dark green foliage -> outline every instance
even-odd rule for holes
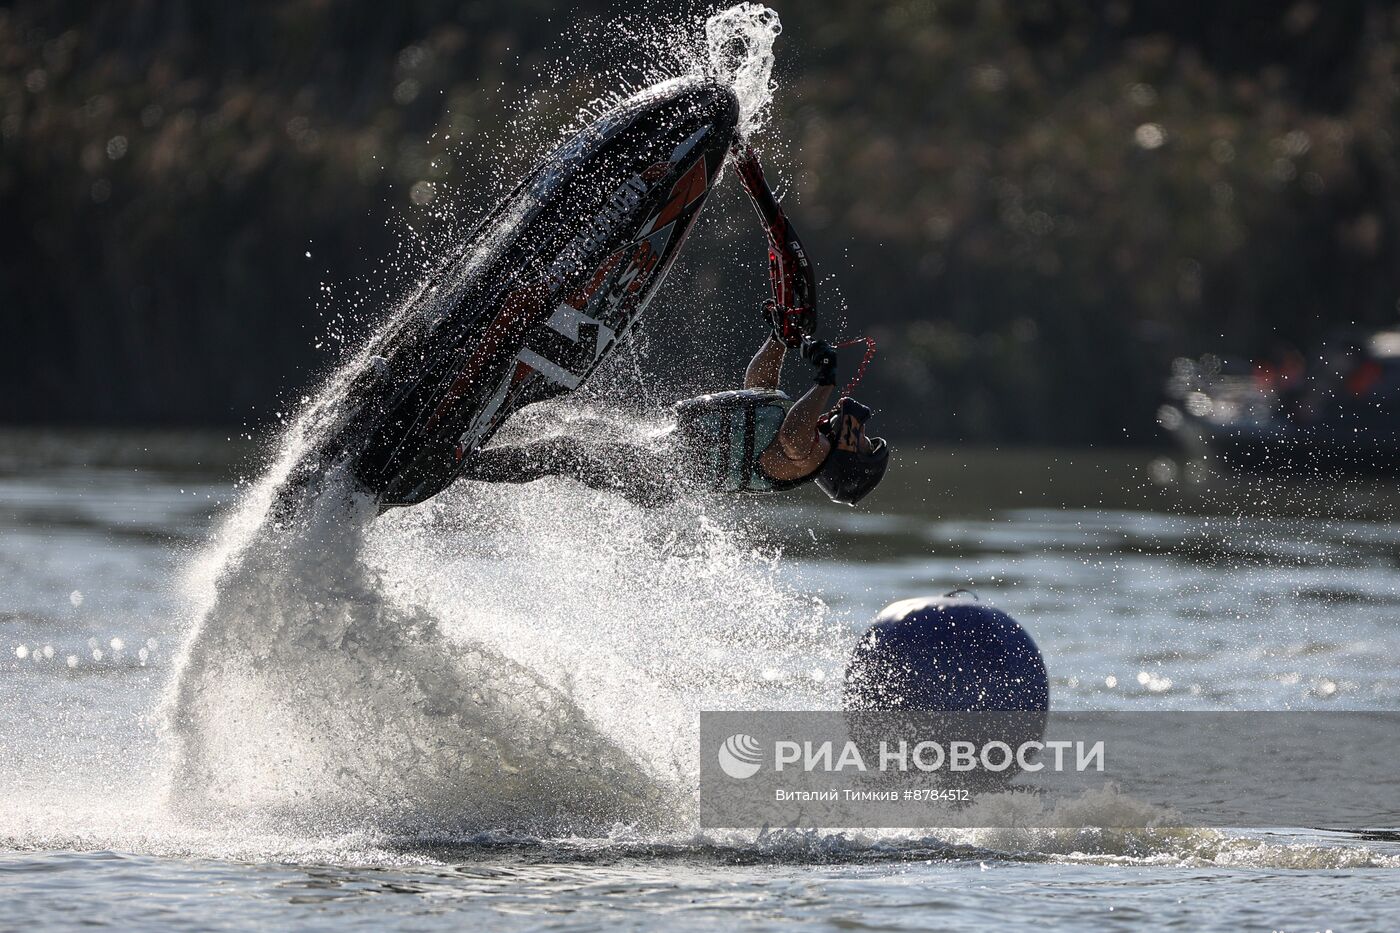
[[[871,332],[883,345],[866,392],[899,431],[946,439],[1082,442],[1148,438],[1167,359],[1208,349],[1250,355],[1285,339],[1305,347],[1341,325],[1392,323],[1400,296],[1400,15],[1390,4],[1301,2],[954,2],[835,0],[783,6],[778,109],[770,135],[798,193],[791,209],[824,277],[846,298],[852,331]],[[314,345],[329,333],[353,340],[370,322],[332,319],[353,309],[318,299],[320,285],[375,277],[375,262],[395,249],[390,216],[420,222],[410,195],[418,183],[476,186],[490,147],[452,148],[441,137],[500,125],[578,5],[551,12],[543,2],[207,4],[146,0],[126,3],[24,2],[0,11],[0,285],[8,351],[0,420],[265,421],[336,359]],[[758,248],[711,238],[688,263],[695,288]],[[752,308],[736,307],[728,332],[757,340]],[[555,108],[574,108],[598,88],[561,89]]]

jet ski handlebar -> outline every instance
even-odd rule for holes
[[[815,332],[817,324],[815,275],[811,262],[797,234],[767,182],[755,150],[747,144],[733,147],[731,154],[737,173],[763,224],[769,247],[769,269],[773,298],[765,303],[774,326],[775,335],[790,348],[798,347]]]

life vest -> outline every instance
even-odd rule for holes
[[[716,492],[740,492],[763,493],[787,490],[810,480],[810,476],[794,480],[779,480],[767,475],[759,464],[760,455],[776,440],[792,401],[783,391],[766,389],[742,389],[711,394],[677,403],[674,408],[685,457],[696,473],[698,481]]]

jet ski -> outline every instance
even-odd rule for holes
[[[302,494],[331,469],[342,467],[383,508],[421,503],[451,484],[465,464],[512,414],[525,406],[579,389],[625,336],[655,296],[693,226],[736,138],[739,107],[732,89],[711,79],[692,77],[663,82],[627,98],[549,154],[476,227],[361,353],[314,433],[319,439],[282,488],[283,498]]]

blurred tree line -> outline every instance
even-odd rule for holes
[[[1400,311],[1400,11],[1392,3],[1171,0],[833,0],[780,5],[779,92],[769,140],[795,194],[793,214],[823,274],[849,306],[847,332],[870,332],[883,347],[864,390],[901,432],[938,439],[1084,443],[1148,440],[1168,360],[1185,352],[1263,353],[1284,341],[1305,349],[1340,326],[1389,326]],[[275,4],[205,4],[164,0],[19,2],[0,9],[0,284],[7,351],[0,420],[168,423],[270,421],[382,312],[382,302],[327,300],[323,285],[373,276],[440,193],[500,176],[491,147],[449,144],[518,119],[519,89],[558,51],[561,24],[606,6],[515,0],[398,4],[288,0]],[[739,292],[761,298],[757,231],[730,222],[698,245],[665,301],[728,276],[739,251],[755,255]],[[590,91],[581,77],[577,95],[561,87],[547,116],[561,126]],[[738,301],[727,330],[757,340],[751,308]],[[719,210],[747,210],[732,196]]]

